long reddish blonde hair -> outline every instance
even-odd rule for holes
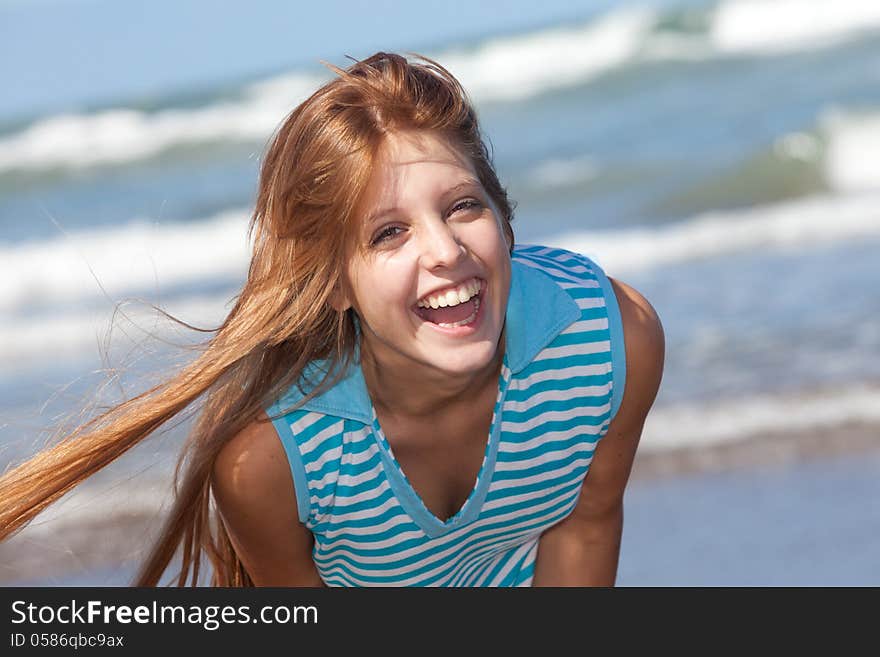
[[[187,439],[174,476],[174,501],[163,527],[133,584],[155,587],[177,553],[182,558],[176,584],[197,586],[204,557],[210,561],[214,586],[247,586],[253,584],[232,546],[212,502],[211,472],[220,449],[287,388],[300,380],[305,366],[316,358],[328,360],[331,372],[342,372],[353,357],[356,339],[353,315],[334,311],[330,296],[341,286],[348,239],[383,136],[397,130],[428,130],[453,142],[472,162],[480,180],[501,213],[509,244],[513,244],[511,203],[497,177],[474,110],[459,82],[439,64],[421,55],[410,57],[380,52],[345,69],[328,65],[337,75],[291,112],[271,139],[263,159],[255,208],[249,227],[253,248],[247,279],[230,313],[201,349],[197,358],[166,381],[86,422],[56,444],[0,477],[0,540],[6,539],[85,479],[112,462],[193,404],[201,405],[197,419]],[[312,390],[312,395],[335,382],[328,376]]]

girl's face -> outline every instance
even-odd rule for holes
[[[341,300],[342,308],[355,307],[363,330],[363,348],[390,371],[412,372],[423,366],[452,376],[478,373],[493,362],[504,323],[511,276],[509,248],[502,229],[502,217],[481,184],[471,163],[447,142],[430,133],[402,132],[387,135],[365,196],[355,251],[346,271],[349,294]]]

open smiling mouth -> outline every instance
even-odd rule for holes
[[[436,295],[429,295],[420,301],[414,308],[415,313],[424,320],[443,328],[457,328],[472,324],[477,318],[484,292],[485,282],[480,279],[474,278],[456,287]]]

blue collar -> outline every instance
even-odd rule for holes
[[[523,369],[564,329],[578,319],[581,311],[574,300],[555,282],[546,274],[514,260],[512,264],[511,283],[505,322],[506,337],[505,363],[514,375]],[[356,363],[336,385],[302,405],[302,409],[354,420],[366,424],[372,423],[372,405],[360,366]],[[295,384],[276,404],[281,408],[291,408],[305,396]],[[321,365],[317,364],[312,368],[319,372]]]

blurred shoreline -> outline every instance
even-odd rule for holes
[[[106,513],[96,513],[91,519],[78,512],[75,521],[66,521],[63,512],[49,510],[50,518],[36,522],[0,546],[0,586],[128,586],[164,516],[158,505],[151,506],[142,499],[159,499],[161,492],[157,490],[134,502],[127,496],[118,503],[119,512],[108,522]],[[633,466],[628,494],[636,487],[642,497],[653,488],[674,481],[695,482],[708,499],[713,497],[713,482],[759,476],[770,485],[779,473],[840,461],[845,470],[848,458],[860,463],[861,457],[880,459],[880,424],[859,422],[787,432],[763,432],[732,442],[706,446],[639,452]],[[786,486],[808,486],[812,477],[786,477]],[[785,494],[799,496],[798,491],[788,489]],[[726,509],[718,508],[712,513],[723,514]],[[779,532],[799,530],[778,527]],[[802,523],[794,522],[793,526],[803,529]]]
[[[637,453],[631,476],[631,481],[646,481],[666,477],[681,476],[693,473],[718,472],[807,461],[872,451],[880,451],[880,423],[856,422],[845,422],[832,426],[815,426],[809,429],[788,432],[778,431],[756,433],[735,441],[699,447],[685,447],[656,451],[641,451]]]

